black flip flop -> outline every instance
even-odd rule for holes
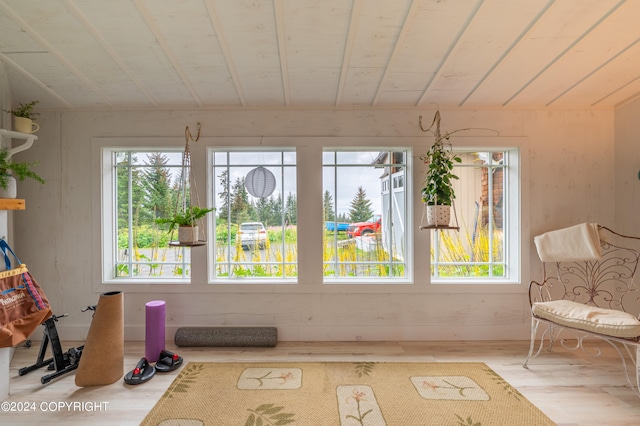
[[[160,355],[155,367],[157,371],[161,373],[168,372],[172,371],[178,368],[183,362],[183,358],[177,354],[171,352],[164,349],[160,354]]]
[[[135,385],[143,383],[151,379],[154,375],[156,371],[155,367],[149,364],[146,358],[142,357],[134,369],[126,374],[124,377],[124,383],[131,385]]]

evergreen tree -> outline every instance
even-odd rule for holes
[[[232,221],[238,224],[249,221],[251,216],[250,215],[251,210],[249,200],[249,195],[244,184],[244,177],[240,178],[237,178],[231,189],[230,200],[230,213]]]
[[[220,186],[222,189],[219,195],[220,201],[220,205],[217,207],[218,217],[222,220],[226,222],[228,219],[229,210],[230,206],[230,184],[229,179],[228,170],[224,170],[218,177],[220,181]]]
[[[269,198],[263,197],[264,198],[259,198],[255,204],[255,211],[257,216],[256,220],[261,222],[267,227],[273,225],[272,219],[270,214],[269,203]]]
[[[297,224],[297,197],[289,191],[287,198],[285,208],[285,223],[289,225],[293,225]]]
[[[157,218],[164,218],[171,217],[175,211],[175,194],[172,193],[171,186],[171,179],[169,169],[166,165],[169,161],[164,154],[158,153],[147,154],[146,165],[151,166],[144,169],[142,175],[142,183],[145,193],[143,209],[140,209],[140,224],[151,222]]]
[[[337,222],[349,222],[350,220],[350,219],[348,215],[344,213],[339,213],[337,217]]]
[[[367,220],[373,215],[373,211],[371,207],[372,202],[368,198],[367,200],[366,191],[359,185],[356,195],[351,203],[351,207],[349,211],[351,222],[362,222]]]
[[[324,221],[334,221],[335,217],[334,207],[333,202],[333,198],[330,192],[327,189],[324,193],[323,202],[323,213]]]
[[[282,212],[282,199],[279,193],[277,197],[271,196],[268,203],[268,212],[269,210],[268,216],[271,222],[270,223],[275,226],[281,226],[283,222]]]
[[[131,194],[129,194],[129,167],[117,167],[117,201],[118,223],[118,229],[128,228],[129,222],[129,209],[131,200],[131,215],[134,216],[139,211],[145,196],[145,192],[142,184],[140,168],[131,168]],[[117,165],[124,166],[135,163],[137,160],[134,155],[131,159],[132,153],[127,153],[123,159]]]

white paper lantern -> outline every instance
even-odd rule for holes
[[[274,191],[276,184],[275,177],[272,172],[262,166],[260,166],[250,171],[245,178],[245,186],[247,190],[252,196],[262,198],[270,196]]]

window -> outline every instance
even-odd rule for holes
[[[407,171],[408,150],[347,150],[325,149],[323,153],[323,213],[324,223],[323,256],[323,271],[325,282],[340,281],[372,283],[386,281],[397,282],[406,281],[409,276],[406,259],[410,231],[407,226],[409,209],[404,177]]]
[[[300,157],[295,148],[242,146],[231,149],[215,147],[214,141],[200,147],[199,158],[208,158],[208,183],[200,193],[208,201],[199,203],[217,209],[207,216],[207,248],[195,249],[171,246],[172,235],[154,219],[170,216],[175,209],[176,191],[181,172],[183,148],[171,140],[161,141],[163,148],[143,146],[144,140],[112,139],[101,144],[102,182],[102,279],[103,283],[190,283],[192,276],[192,249],[204,252],[201,275],[211,283],[298,283],[299,249],[310,256],[304,261],[315,262],[314,249],[318,257],[314,274],[304,277],[303,282],[378,284],[408,283],[413,279],[412,252],[413,223],[420,224],[420,217],[412,221],[411,194],[415,194],[411,173],[411,149],[385,146],[356,148],[318,148],[300,150],[306,156],[313,151],[313,159]],[[431,283],[518,283],[520,278],[520,154],[517,148],[456,148],[464,162],[455,165],[456,217],[460,231],[446,230],[428,231],[431,238],[430,267],[422,269],[419,274],[431,274]],[[248,194],[244,181],[249,172],[261,166],[272,173],[275,181],[274,192],[264,198]],[[298,240],[298,210],[304,214],[309,226],[322,226],[322,232],[305,227],[304,234],[323,238],[306,238],[301,245]],[[297,186],[297,163],[318,165],[305,171],[309,177],[301,180],[302,189]],[[297,209],[299,190],[307,200],[319,200]]]
[[[457,219],[460,230],[432,230],[431,263],[431,274],[433,281],[480,282],[515,282],[519,279],[518,268],[518,243],[519,216],[518,207],[519,194],[518,187],[518,153],[516,149],[465,151],[456,149],[463,162],[455,165],[454,172],[460,179],[453,183],[456,195],[455,204],[456,216],[452,215],[452,226]]]
[[[104,169],[103,190],[105,203],[103,211],[103,252],[104,256],[103,279],[106,282],[133,280],[180,282],[188,282],[190,275],[190,249],[170,246],[171,235],[165,228],[155,223],[156,218],[170,217],[175,210],[176,194],[176,184],[181,172],[182,158],[182,150],[132,150],[112,148],[104,148],[102,157]]]
[[[212,172],[211,181],[213,205],[216,209],[214,220],[215,238],[209,239],[214,241],[210,273],[210,282],[229,280],[257,282],[290,281],[295,282],[297,277],[297,224],[296,153],[292,151],[247,151],[220,151],[212,150],[211,154]],[[273,192],[262,197],[251,195],[247,189],[246,180],[249,173],[259,167],[266,169],[266,175],[271,175],[276,183]],[[265,182],[261,180],[254,185],[260,186]]]

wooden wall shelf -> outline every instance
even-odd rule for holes
[[[25,200],[23,199],[12,199],[0,198],[0,210],[25,210]]]

